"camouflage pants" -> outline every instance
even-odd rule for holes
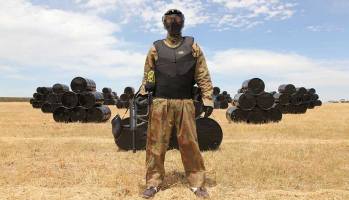
[[[173,126],[177,129],[177,138],[181,155],[182,161],[190,187],[200,187],[204,185],[205,175],[205,168],[203,159],[200,152],[197,140],[195,117],[195,108],[192,99],[172,99],[154,98],[151,110],[147,132],[146,159],[147,172],[146,173],[146,182],[147,186],[159,186],[162,182],[164,178],[165,172],[164,166],[165,154],[167,150]]]

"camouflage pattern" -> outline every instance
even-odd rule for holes
[[[193,47],[193,57],[197,58],[197,62],[195,70],[195,80],[200,88],[202,93],[202,97],[204,105],[213,107],[213,98],[212,100],[213,88],[212,83],[204,55],[201,49],[198,44],[194,40]],[[145,62],[144,69],[144,74],[141,88],[140,93],[144,95],[146,92],[144,87],[147,80],[148,72],[154,70],[155,62],[158,58],[156,50],[154,46],[152,46],[149,51]],[[166,45],[172,48],[178,47],[181,43],[183,39],[181,36],[177,37],[172,37],[174,36],[167,35],[167,37],[164,41]]]
[[[204,186],[205,174],[205,169],[204,162],[199,149],[196,130],[195,115],[195,107],[192,99],[174,99],[154,98],[151,105],[147,133],[146,156],[146,164],[147,168],[146,177],[146,181],[147,187],[154,186],[160,186],[164,178],[165,172],[164,166],[165,154],[167,150],[172,130],[175,127],[177,131],[177,138],[182,159],[182,161],[190,187],[200,187]],[[193,55],[197,60],[195,71],[195,79],[202,92],[203,103],[207,106],[213,106],[213,102],[212,98],[213,90],[211,79],[203,53],[198,44],[194,41],[193,48]],[[149,50],[145,63],[144,70],[144,75],[140,92],[142,94],[146,94],[145,87],[146,82],[152,82],[154,78],[153,73],[155,65],[155,61],[159,58],[154,45]],[[181,43],[183,39],[181,35],[175,36],[168,35],[164,41],[166,45],[172,48],[178,47]]]
[[[164,163],[165,157],[173,127],[175,127],[177,131],[177,138],[181,155],[182,161],[190,187],[200,187],[204,186],[205,174],[205,169],[204,162],[199,149],[196,130],[195,115],[195,108],[192,99],[172,99],[154,98],[151,107],[150,117],[147,132],[146,157],[146,164],[147,168],[146,177],[146,181],[147,187],[161,185],[165,174]]]

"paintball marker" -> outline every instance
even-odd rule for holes
[[[147,122],[147,118],[150,112],[150,106],[152,102],[152,96],[155,86],[154,70],[147,73],[145,88],[145,91],[148,92],[147,99],[145,95],[143,95],[139,94],[140,90],[140,88],[131,100],[129,110],[130,108],[130,129],[132,133],[132,145],[133,153],[137,152],[136,151],[136,138],[137,120],[140,120],[144,122]],[[146,107],[147,105],[147,113],[142,115],[137,115],[138,107],[138,106],[142,107]]]

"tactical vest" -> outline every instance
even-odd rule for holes
[[[195,75],[196,58],[192,54],[192,46],[195,38],[189,37],[184,37],[181,44],[175,48],[168,47],[163,40],[159,40],[154,42],[155,47],[158,55],[158,59],[155,63],[155,87],[154,96],[163,98],[172,99],[191,99],[193,86],[195,83],[194,73]]]

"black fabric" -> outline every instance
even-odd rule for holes
[[[166,45],[163,40],[159,40],[154,43],[158,56],[158,58],[155,64],[155,87],[154,96],[159,97],[173,99],[191,99],[193,86],[195,83],[194,73],[195,75],[196,58],[192,54],[192,46],[195,38],[189,37],[184,37],[183,41],[179,46],[175,48],[171,48]]]

